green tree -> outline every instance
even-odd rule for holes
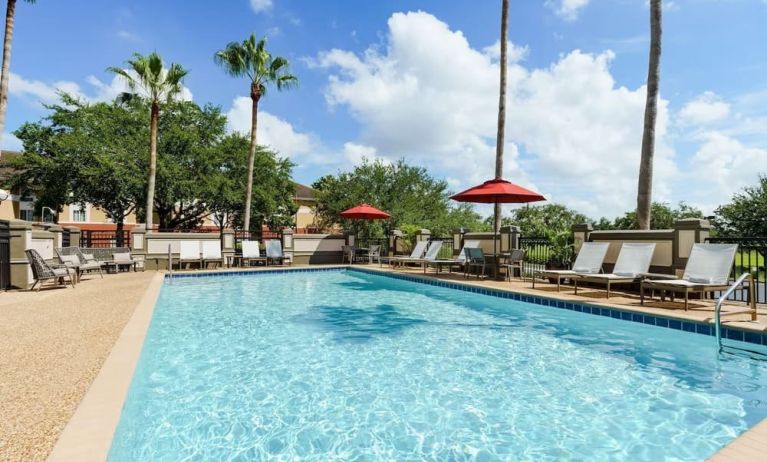
[[[652,217],[652,196],[653,164],[655,141],[655,130],[657,115],[657,103],[659,91],[661,46],[662,24],[662,9],[661,0],[650,0],[651,33],[645,111],[638,184],[637,205],[636,212],[639,229],[650,229]]]
[[[734,195],[730,203],[718,207],[715,211],[715,226],[719,235],[730,237],[767,237],[767,176],[760,176],[758,184],[744,188],[741,192]]]
[[[153,228],[153,208],[155,189],[157,158],[158,124],[161,104],[170,102],[174,96],[181,92],[183,79],[189,72],[178,64],[173,63],[166,69],[159,54],[153,52],[145,56],[134,52],[133,59],[127,61],[129,69],[110,67],[108,70],[124,78],[132,92],[139,90],[150,100],[150,143],[147,188],[145,214],[145,221],[148,232]]]
[[[10,66],[12,43],[15,21],[15,12],[17,0],[7,0],[6,18],[3,48],[2,69],[0,77],[0,143],[2,140],[2,136],[4,132],[4,127],[5,117],[7,110],[7,104],[9,80]],[[35,3],[35,0],[24,0],[28,3]]]
[[[142,165],[140,159],[144,144],[146,130],[141,110],[117,102],[88,104],[64,94],[60,105],[48,106],[52,113],[40,122],[24,124],[15,134],[24,143],[25,154],[15,159],[15,166],[19,171],[18,179],[33,189],[40,203],[60,209],[64,203],[89,203],[103,210],[116,225],[118,231],[122,231],[125,218],[135,210],[138,198],[143,188],[141,179]]]
[[[650,229],[667,229],[672,228],[676,220],[686,218],[703,218],[702,211],[681,201],[676,208],[672,208],[669,204],[664,203],[654,202],[652,205]],[[641,229],[636,211],[628,211],[623,216],[616,218],[611,224],[608,219],[602,218],[597,224],[597,229],[624,229],[628,230]]]
[[[257,148],[257,125],[258,105],[262,96],[266,94],[268,87],[272,85],[281,90],[294,86],[298,81],[297,77],[289,73],[289,63],[285,58],[271,55],[266,49],[266,37],[256,41],[255,35],[251,33],[250,37],[241,42],[231,42],[223,49],[216,52],[213,59],[229,74],[234,77],[247,77],[250,82],[250,95],[252,102],[250,144],[248,163],[247,180],[245,196],[243,225],[245,229],[251,229],[251,210],[254,168]]]
[[[318,216],[322,225],[326,227],[338,222],[346,229],[350,229],[361,235],[371,236],[384,234],[394,228],[410,226],[430,229],[435,236],[446,236],[455,228],[463,226],[473,230],[485,228],[478,216],[469,205],[451,206],[446,182],[432,178],[425,169],[408,165],[402,160],[390,165],[379,161],[372,162],[366,159],[351,172],[343,172],[336,175],[327,175],[317,180],[312,186],[318,193]],[[346,220],[340,217],[339,212],[364,202],[386,211],[392,215],[391,220],[379,221]]]
[[[567,233],[571,233],[572,226],[576,224],[585,223],[590,221],[586,216],[576,211],[559,204],[547,204],[539,206],[525,206],[512,210],[508,218],[504,220],[507,224],[518,226],[523,236],[549,236],[553,234]]]
[[[220,108],[210,105],[201,106],[189,101],[168,102],[163,109],[163,116],[159,122],[160,137],[157,144],[158,158],[156,173],[157,180],[153,203],[153,207],[157,215],[160,229],[193,229],[199,226],[209,212],[207,204],[208,198],[213,194],[216,177],[221,174],[218,158],[215,154],[221,141],[226,136],[226,118],[221,112]]]

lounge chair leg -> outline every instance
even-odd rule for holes
[[[644,303],[644,281],[643,279],[640,283],[640,305],[643,305]]]
[[[574,295],[577,295],[578,293],[578,282],[576,278],[574,281]]]
[[[560,292],[561,283],[561,279],[558,275],[557,277],[557,292]]]
[[[688,304],[689,290],[687,289],[685,289],[685,294],[684,307],[685,311],[688,311]]]
[[[607,286],[607,291],[606,298],[609,299],[610,295],[610,282],[608,279]]]

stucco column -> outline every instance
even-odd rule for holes
[[[294,231],[291,229],[284,229],[282,232],[282,238],[283,256],[287,258],[292,262],[294,261],[294,245],[295,241],[294,236]]]
[[[704,219],[690,218],[676,220],[673,227],[674,231],[673,254],[673,265],[675,270],[684,270],[694,243],[704,243],[710,234],[711,226],[710,222]]]
[[[404,234],[401,230],[397,229],[393,229],[389,236],[389,255],[396,255],[400,251],[401,241]]]
[[[586,223],[576,224],[572,226],[572,230],[574,243],[574,249],[576,253],[578,253],[583,243],[589,241],[591,232],[593,231],[593,225]]]
[[[32,247],[32,226],[30,222],[18,220],[9,220],[10,246],[10,263],[11,267],[10,274],[10,283],[12,287],[26,289],[32,284],[33,278],[31,268],[26,257],[25,250]]]
[[[75,247],[80,247],[80,241],[81,231],[79,227],[71,226],[67,226],[69,227],[64,227],[64,232],[69,234],[69,245]]]

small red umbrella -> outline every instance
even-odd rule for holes
[[[339,214],[342,217],[350,219],[375,220],[391,218],[391,215],[365,203],[351,208],[344,211]]]
[[[480,185],[475,186],[452,196],[451,199],[461,202],[482,203],[491,203],[495,204],[504,203],[526,203],[547,200],[543,196],[533,191],[527,189],[501,178],[496,178],[485,182]],[[496,234],[497,230],[494,230],[494,255],[496,252]],[[498,260],[496,256],[496,273]]]

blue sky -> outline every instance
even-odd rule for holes
[[[109,99],[123,88],[104,68],[121,64],[134,52],[158,51],[169,62],[179,62],[191,71],[184,84],[195,102],[216,104],[229,114],[231,130],[245,130],[248,124],[247,82],[226,76],[212,61],[213,53],[230,41],[244,39],[250,32],[268,36],[272,52],[287,57],[302,83],[296,91],[273,93],[262,99],[259,138],[296,162],[295,179],[309,184],[321,175],[347,169],[363,157],[392,161],[401,158],[424,167],[458,191],[492,175],[498,66],[497,55],[500,1],[388,1],[230,0],[225,2],[120,0],[55,2],[44,0],[33,5],[18,3],[6,132],[46,114],[40,102],[51,102],[60,88],[93,100]],[[634,207],[647,60],[649,14],[646,0],[511,0],[510,39],[513,43],[508,108],[505,177],[542,191],[549,199],[572,206],[592,216],[614,216]],[[655,199],[673,202],[684,200],[709,211],[767,171],[767,32],[767,1],[757,0],[665,0],[664,28],[655,187]],[[5,134],[3,148],[19,148],[18,141]]]

